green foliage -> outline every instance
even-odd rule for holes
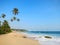
[[[24,32],[28,32],[28,31],[24,29],[20,29],[19,31]]]
[[[3,34],[11,32],[11,30],[9,25],[7,21],[5,19],[3,23],[3,24],[0,28],[0,34]]]
[[[1,24],[2,21],[0,21],[0,34],[3,34],[11,32],[10,26],[9,25],[7,21],[5,19],[2,25]],[[13,11],[14,16],[11,20],[12,23],[14,20],[21,21],[18,19],[16,19],[16,15],[18,15],[19,11],[17,8],[14,8]],[[3,19],[7,16],[3,13],[1,17],[0,18],[4,18]]]
[[[17,21],[20,21],[20,19],[17,19]]]
[[[13,17],[14,20],[16,20],[16,17]]]
[[[11,19],[11,22],[13,22],[13,19]]]
[[[20,12],[17,11],[20,11],[16,8],[13,9],[13,14],[16,15]]]
[[[12,29],[10,30],[17,31],[24,32],[28,32],[28,30],[24,29]]]
[[[3,30],[2,29],[0,26],[0,34],[5,34],[7,33]]]
[[[10,27],[7,21],[5,19],[2,26],[4,31],[5,29],[6,32],[10,32],[10,30],[11,32]]]
[[[4,14],[2,14],[2,18],[5,18],[7,16]]]
[[[14,16],[11,20],[11,22],[15,21],[19,21],[21,20],[17,18],[16,15],[18,15],[19,11],[18,8],[13,8],[13,11],[12,11],[14,15]]]

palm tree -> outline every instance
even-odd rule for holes
[[[11,22],[13,22],[13,19],[11,19]]]
[[[8,21],[4,20],[2,27],[2,29],[6,34],[6,32],[10,32],[11,31],[10,27],[8,23]]]
[[[15,17],[17,16],[15,15],[18,15],[19,11],[17,8],[14,8],[13,11],[14,16],[12,20],[11,18],[11,21],[18,20],[16,21],[21,21]]]
[[[16,17],[13,17],[14,20],[16,20]]]
[[[5,18],[7,16],[4,14],[2,14],[2,18]]]
[[[1,17],[2,17],[4,22],[5,19],[3,19],[7,16],[3,13]]]
[[[17,19],[17,21],[20,21],[20,19]]]
[[[0,18],[5,18],[7,16],[3,13],[1,17],[0,15]],[[1,20],[0,22],[0,27],[1,25]]]
[[[19,10],[16,8],[13,9],[13,14],[16,15],[18,15],[19,11],[18,13]]]

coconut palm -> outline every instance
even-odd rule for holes
[[[3,13],[1,17],[0,15],[0,18],[5,18],[7,16]],[[0,27],[1,25],[1,20],[0,22]]]
[[[18,21],[20,20],[16,18],[16,15],[18,15],[19,11],[17,8],[14,8],[13,11],[14,16],[12,20],[11,18],[11,21],[17,20]]]
[[[2,18],[5,18],[7,16],[4,14],[2,14]]]
[[[11,22],[13,22],[13,19],[11,19]]]
[[[16,17],[13,17],[14,20],[16,20]]]
[[[8,21],[4,20],[2,27],[3,31],[6,33],[11,31],[10,28],[9,23],[8,25]]]
[[[20,19],[17,19],[17,21],[20,21]]]
[[[19,10],[16,8],[13,9],[13,14],[16,15],[18,15],[19,11],[18,13]]]

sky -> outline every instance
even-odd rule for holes
[[[10,28],[21,29],[33,30],[37,30],[42,31],[40,30],[45,31],[60,31],[60,0],[0,0],[0,17],[2,13],[6,14],[6,18],[5,19],[10,23],[8,24],[12,27]],[[17,21],[11,22],[10,20],[14,15],[12,12],[13,8],[18,8],[19,10],[19,14],[15,16],[21,20],[18,22]],[[2,20],[4,19],[0,19],[1,20]]]

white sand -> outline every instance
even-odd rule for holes
[[[12,32],[7,34],[1,35],[0,36],[0,45],[39,45],[38,41],[33,40],[28,38],[23,38],[24,35],[25,37],[25,35],[14,32]]]

